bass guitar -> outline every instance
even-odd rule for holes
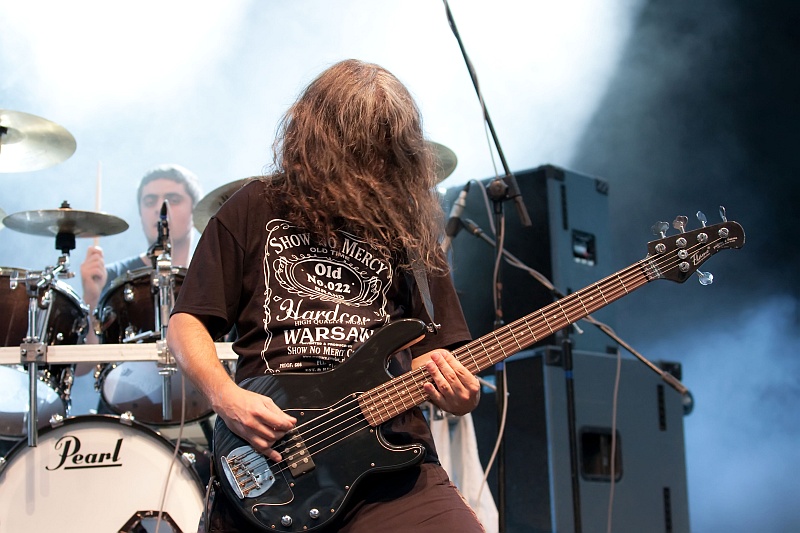
[[[423,460],[424,448],[416,444],[401,446],[392,445],[381,436],[380,425],[427,400],[423,385],[432,379],[423,367],[392,378],[387,371],[387,361],[392,353],[422,338],[427,328],[420,320],[404,319],[383,327],[334,370],[316,374],[282,374],[246,379],[240,385],[245,389],[268,396],[286,412],[298,420],[296,427],[273,446],[284,458],[277,463],[267,459],[234,433],[218,417],[214,434],[214,460],[223,491],[256,530],[288,532],[312,531],[324,526],[340,512],[356,485],[367,476],[408,467]],[[675,224],[682,232],[667,238],[665,226],[660,229],[662,238],[649,243],[646,258],[453,351],[454,356],[474,375],[619,299],[649,282],[660,279],[683,282],[696,272],[704,285],[710,282],[710,276],[697,270],[699,266],[720,250],[743,247],[745,238],[743,228],[736,222],[728,221],[685,232],[685,217],[679,217]]]

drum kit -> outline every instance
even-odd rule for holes
[[[53,238],[61,254],[55,265],[38,270],[0,266],[0,527],[0,531],[43,530],[65,516],[91,516],[91,530],[150,531],[154,524],[163,531],[195,530],[203,504],[203,483],[208,481],[205,470],[192,461],[198,454],[186,452],[186,444],[173,445],[160,431],[195,422],[206,423],[213,414],[209,403],[187,380],[183,381],[166,344],[166,324],[186,271],[171,264],[165,206],[161,211],[166,237],[149,250],[153,266],[131,271],[111,282],[93,313],[65,280],[74,276],[68,260],[78,238],[94,238],[118,234],[129,228],[125,221],[107,213],[75,210],[65,201],[59,208],[7,214],[0,209],[0,229]],[[0,173],[23,172],[50,167],[70,157],[76,149],[75,139],[64,128],[38,116],[0,109]],[[96,363],[95,385],[102,402],[113,414],[71,415],[71,402],[77,364]],[[207,194],[194,208],[194,225],[201,233],[218,208],[251,178],[231,182]],[[430,142],[437,159],[437,176],[440,182],[456,168],[455,153],[442,145]],[[222,362],[236,360],[230,343],[215,343]],[[120,503],[114,489],[124,484],[132,488]],[[91,328],[99,344],[85,343]],[[65,527],[86,530],[86,522]]]
[[[0,228],[54,239],[60,255],[55,265],[38,270],[0,266],[0,446],[0,531],[43,530],[58,522],[60,530],[147,531],[186,531],[196,529],[202,508],[207,464],[196,462],[203,450],[179,439],[175,445],[160,431],[211,418],[210,404],[181,377],[166,345],[166,323],[186,270],[171,266],[168,240],[151,250],[154,267],[132,271],[114,280],[93,312],[64,280],[73,277],[68,258],[78,239],[115,235],[129,228],[125,221],[107,213],[75,210],[65,202],[57,209],[27,211],[9,214],[0,211]],[[69,158],[75,150],[75,140],[64,128],[34,115],[0,109],[0,172],[10,173],[42,169]],[[76,365],[84,363],[97,364],[96,385],[104,404],[114,415],[70,415]],[[228,343],[217,343],[221,360],[236,359]],[[85,344],[90,327],[100,344]],[[64,523],[64,516],[85,517]],[[121,499],[118,488],[127,486]]]

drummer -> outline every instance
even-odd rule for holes
[[[97,305],[103,292],[108,289],[114,279],[136,269],[153,266],[152,261],[148,255],[149,249],[157,241],[160,213],[164,200],[168,201],[169,234],[171,245],[171,261],[174,266],[188,266],[192,249],[193,210],[202,195],[198,179],[194,173],[184,167],[174,164],[164,164],[148,170],[141,179],[138,187],[137,198],[142,225],[148,244],[148,249],[139,254],[110,264],[106,264],[103,251],[99,246],[89,246],[86,257],[80,268],[83,291],[83,299],[93,312]],[[91,330],[87,338],[87,343],[97,343],[96,337]]]

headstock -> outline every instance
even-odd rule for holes
[[[683,282],[696,272],[702,285],[712,284],[713,277],[710,273],[699,271],[698,268],[711,256],[724,249],[737,249],[743,247],[745,240],[744,230],[739,223],[727,220],[724,208],[720,206],[720,214],[723,222],[708,226],[706,216],[698,210],[697,217],[703,227],[694,230],[686,231],[688,217],[678,216],[671,225],[680,232],[676,235],[666,236],[669,224],[665,222],[658,222],[651,229],[662,238],[648,243],[648,257],[646,262],[649,268],[648,274],[653,279],[663,278],[678,282]]]

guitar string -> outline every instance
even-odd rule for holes
[[[504,347],[508,346],[517,349],[525,348],[514,333],[521,333],[522,341],[526,347],[592,312],[587,307],[596,310],[618,299],[648,282],[663,276],[681,262],[680,257],[673,261],[672,253],[646,258],[617,273],[611,275],[598,282],[559,301],[550,304],[538,312],[542,317],[548,329],[535,330],[531,329],[531,314],[493,332],[499,350],[506,356]],[[498,348],[486,348],[481,340],[477,340],[453,351],[454,355],[463,363],[469,366],[466,356],[470,357],[479,371],[482,367],[475,359],[472,351],[480,344],[491,365],[495,362],[491,354],[497,354]],[[390,386],[396,387],[397,380],[416,379],[416,376],[408,376],[404,375],[378,387],[374,396],[380,400],[380,389],[385,389]],[[693,244],[686,249],[688,254],[705,246],[709,247],[725,238],[720,238],[709,242]],[[582,297],[593,293],[597,291],[604,301],[593,300],[586,302]],[[547,315],[557,310],[564,315],[565,320],[559,315],[553,315],[554,320],[548,320]],[[583,313],[575,314],[576,309],[583,308]],[[508,343],[509,338],[513,340],[517,347]],[[520,325],[524,325],[528,331],[521,330]],[[485,363],[486,357],[479,357]],[[575,316],[568,316],[567,312]]]
[[[670,259],[667,257],[665,262],[659,258],[647,258],[638,262],[617,274],[608,277],[583,290],[573,294],[564,300],[578,300],[577,303],[570,302],[570,306],[565,308],[562,301],[551,304],[542,309],[539,313],[547,324],[547,328],[552,332],[562,328],[576,319],[574,316],[570,318],[567,312],[572,313],[581,306],[586,314],[592,313],[587,308],[580,297],[581,293],[587,293],[598,289],[605,300],[602,305],[596,306],[589,303],[590,307],[602,307],[609,303],[607,298],[605,298],[605,294],[609,294],[613,302],[625,293],[630,292],[621,278],[626,278],[632,286],[632,290],[653,279],[645,279],[645,280],[634,284],[635,278],[640,278],[643,273],[645,278],[657,278],[658,274],[657,267],[661,266],[662,270]],[[403,409],[399,411],[393,402],[391,405],[394,409],[395,415],[408,409],[405,399],[408,397],[408,378],[412,378],[419,394],[420,390],[416,376],[403,375],[400,379],[394,379],[381,386],[369,392],[374,394],[369,394],[366,402],[364,402],[367,407],[374,409],[376,402],[380,400],[381,406],[386,410],[386,416],[391,417],[389,412],[385,405],[387,402],[380,399],[389,391],[385,390],[390,386],[394,389],[394,393],[389,392],[389,396],[395,395],[403,399]],[[495,334],[495,340],[499,343],[501,351],[506,342],[510,336],[517,345],[517,348],[522,348],[514,334],[515,325],[518,326],[517,321],[503,328],[504,332],[500,335]],[[545,315],[545,310],[553,311],[557,306],[564,315],[565,322],[559,316],[555,322],[558,328],[554,331],[551,324],[554,321],[548,321]],[[614,287],[621,284],[622,290],[609,291],[603,292],[601,286],[605,285],[607,290],[612,281]],[[403,384],[403,388],[406,392],[405,396],[399,395],[397,386],[398,382]],[[459,350],[466,352],[474,361],[475,359],[470,349],[462,350],[470,346],[468,345]],[[491,350],[484,348],[490,362],[492,362]],[[538,337],[531,329],[532,342],[536,342]],[[332,443],[319,450],[310,451],[311,454],[327,449]],[[707,243],[701,243],[688,248],[691,250]],[[321,442],[338,435],[334,434],[324,438]],[[423,402],[427,394],[421,393],[420,397]],[[309,433],[304,439],[310,440],[312,437]],[[306,448],[313,446],[320,443],[307,444]],[[352,428],[352,424],[339,432]],[[384,389],[384,394],[379,394],[380,389]],[[369,395],[374,399],[370,402]],[[672,270],[673,265],[666,271]],[[531,330],[529,324],[527,329]],[[529,342],[526,339],[522,342]],[[659,266],[659,262],[664,263]],[[527,320],[520,323],[529,322]],[[300,437],[303,438],[302,432]],[[549,334],[545,329],[545,333]]]
[[[522,349],[514,330],[519,328],[519,324],[524,324],[529,331],[530,336],[527,340],[523,330],[522,341],[527,345],[566,326],[577,319],[576,310],[583,308],[583,316],[592,312],[585,308],[587,304],[595,310],[612,302],[649,281],[659,276],[659,269],[668,271],[681,262],[679,258],[670,265],[671,256],[658,256],[644,259],[616,274],[610,276],[564,299],[570,302],[557,301],[547,306],[539,312],[547,326],[547,330],[532,330],[528,320],[519,320],[494,333],[494,337],[504,355],[509,338],[517,344],[516,348]],[[387,393],[390,397],[394,394],[388,390],[389,386],[395,390],[394,395],[404,399],[402,411],[393,404],[395,415],[407,410],[405,399],[408,395],[404,396],[397,394],[398,384],[408,393],[408,379],[412,380],[419,393],[418,376],[413,372],[391,380],[375,389],[373,394],[368,394],[363,406],[374,410],[376,405],[386,409],[386,416],[391,417],[384,399]],[[599,292],[604,301],[599,305],[590,301],[585,304],[582,297],[592,292]],[[474,342],[454,351],[460,360],[465,354],[476,360],[470,348]],[[489,362],[493,363],[492,352],[497,353],[497,348],[489,349],[484,347],[484,351],[488,357]],[[711,245],[716,241],[709,243],[700,243],[690,246],[686,253],[702,246]],[[564,318],[557,314],[549,321],[546,315],[558,309]],[[419,399],[424,401],[426,395],[422,394]],[[622,288],[609,290],[609,286]],[[637,278],[646,278],[637,282]],[[630,287],[626,286],[625,279]]]
[[[538,341],[598,309],[602,308],[648,282],[659,278],[676,267],[682,260],[673,260],[671,252],[668,256],[648,257],[585,288],[493,332],[497,348],[487,348],[479,338],[452,352],[460,361],[468,355],[477,369],[481,369],[480,361],[494,364],[492,353],[497,354],[498,348],[506,358],[504,346],[514,348],[514,352]],[[412,407],[426,400],[427,396],[419,381],[427,382],[431,381],[429,372],[422,367],[391,380],[318,417],[300,425],[296,430],[315,422],[309,430],[292,432],[302,439],[305,449],[313,456],[363,430],[373,426],[364,410],[372,411],[374,426],[407,410],[406,398],[414,398],[410,403]],[[535,332],[531,328],[532,315],[540,314],[544,322]],[[597,291],[603,301],[592,299],[588,303],[589,309],[581,296]],[[705,243],[698,243],[688,247],[687,253],[704,246],[708,246],[725,239],[721,238]],[[521,325],[525,325],[529,332],[520,331],[523,345],[514,333]],[[280,441],[284,446],[273,448],[279,451],[295,445],[290,441]],[[483,354],[476,359],[472,352],[480,344]],[[361,423],[367,424],[344,436],[340,435]],[[393,397],[401,398],[403,410],[398,410]],[[347,415],[351,416],[326,429],[326,425],[333,424],[336,419]],[[548,322],[547,314],[557,310],[564,316],[554,315]],[[319,420],[334,413],[338,414],[320,424]],[[413,383],[417,393],[409,391],[409,380]],[[333,438],[339,438],[321,448],[319,446]],[[275,472],[280,473],[288,469],[288,465]],[[379,413],[376,419],[374,411],[377,405]],[[389,407],[394,407],[394,414],[390,413]],[[341,427],[344,423],[350,423],[349,427]],[[365,414],[363,420],[358,417],[361,413]],[[312,440],[321,436],[321,441]],[[508,340],[512,340],[516,346],[510,344]],[[406,391],[403,396],[399,389]],[[389,400],[381,399],[388,396]]]

